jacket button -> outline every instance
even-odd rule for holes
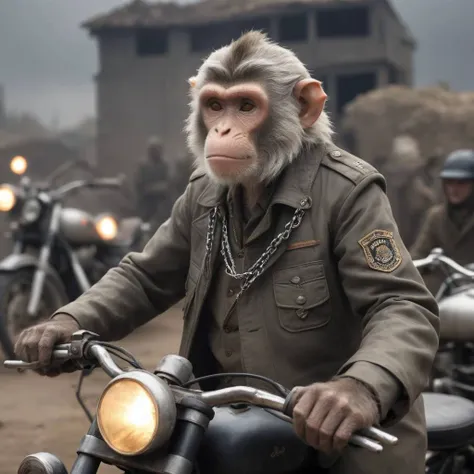
[[[296,298],[296,303],[300,305],[301,305],[305,304],[307,300],[305,296],[301,295]]]
[[[290,279],[291,284],[292,283],[295,284],[299,284],[301,282],[301,278],[299,276],[295,276]]]
[[[331,156],[336,157],[341,157],[342,155],[342,153],[341,152],[336,150],[336,151],[331,152]]]

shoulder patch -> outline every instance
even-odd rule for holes
[[[387,273],[393,272],[402,262],[402,257],[398,247],[393,237],[393,233],[385,230],[374,230],[357,242],[362,248],[368,265],[371,269]]]
[[[192,182],[206,175],[206,172],[203,170],[198,168],[192,173],[189,179],[189,182]]]
[[[342,175],[357,185],[360,182],[366,177],[370,175],[375,175],[380,174],[373,166],[357,157],[343,150],[334,149],[326,153],[321,164]],[[379,179],[383,179],[382,174]]]

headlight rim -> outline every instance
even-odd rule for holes
[[[101,394],[97,407],[97,426],[106,444],[115,452],[120,455],[127,457],[133,457],[149,453],[161,447],[170,439],[175,427],[177,416],[177,408],[173,393],[166,382],[148,371],[140,370],[132,370],[116,377],[110,381]],[[136,452],[131,453],[118,450],[107,439],[101,422],[100,411],[101,404],[110,387],[124,380],[130,380],[139,384],[147,392],[154,404],[158,415],[158,421],[152,438],[148,445]]]

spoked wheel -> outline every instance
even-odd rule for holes
[[[37,312],[34,316],[29,315],[27,309],[31,293],[34,271],[32,270],[21,270],[14,273],[0,274],[0,341],[5,357],[10,358],[14,358],[14,345],[18,336],[22,330],[38,323],[46,320],[59,308],[68,302],[67,296],[61,281],[53,275],[47,275],[44,285],[42,295]]]

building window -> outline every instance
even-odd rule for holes
[[[345,106],[359,95],[369,91],[375,89],[377,85],[376,75],[373,71],[369,73],[347,74],[337,76],[336,81],[336,99],[337,113],[341,114]]]
[[[145,56],[162,55],[168,53],[168,31],[160,29],[150,28],[144,28],[136,31],[136,53],[140,56]]]
[[[365,37],[370,35],[370,14],[368,7],[348,7],[344,8],[321,10],[316,12],[317,33],[319,37],[324,38],[333,37]]]
[[[307,14],[303,13],[304,14],[299,14],[287,15],[279,19],[278,28],[279,41],[292,42],[302,42],[308,40],[308,19]]]
[[[189,30],[190,36],[191,52],[208,52],[219,48],[228,44],[233,40],[238,39],[242,33],[252,30],[260,30],[268,33],[270,29],[270,19],[263,17],[258,17],[253,19],[229,22],[203,26],[193,27]]]

